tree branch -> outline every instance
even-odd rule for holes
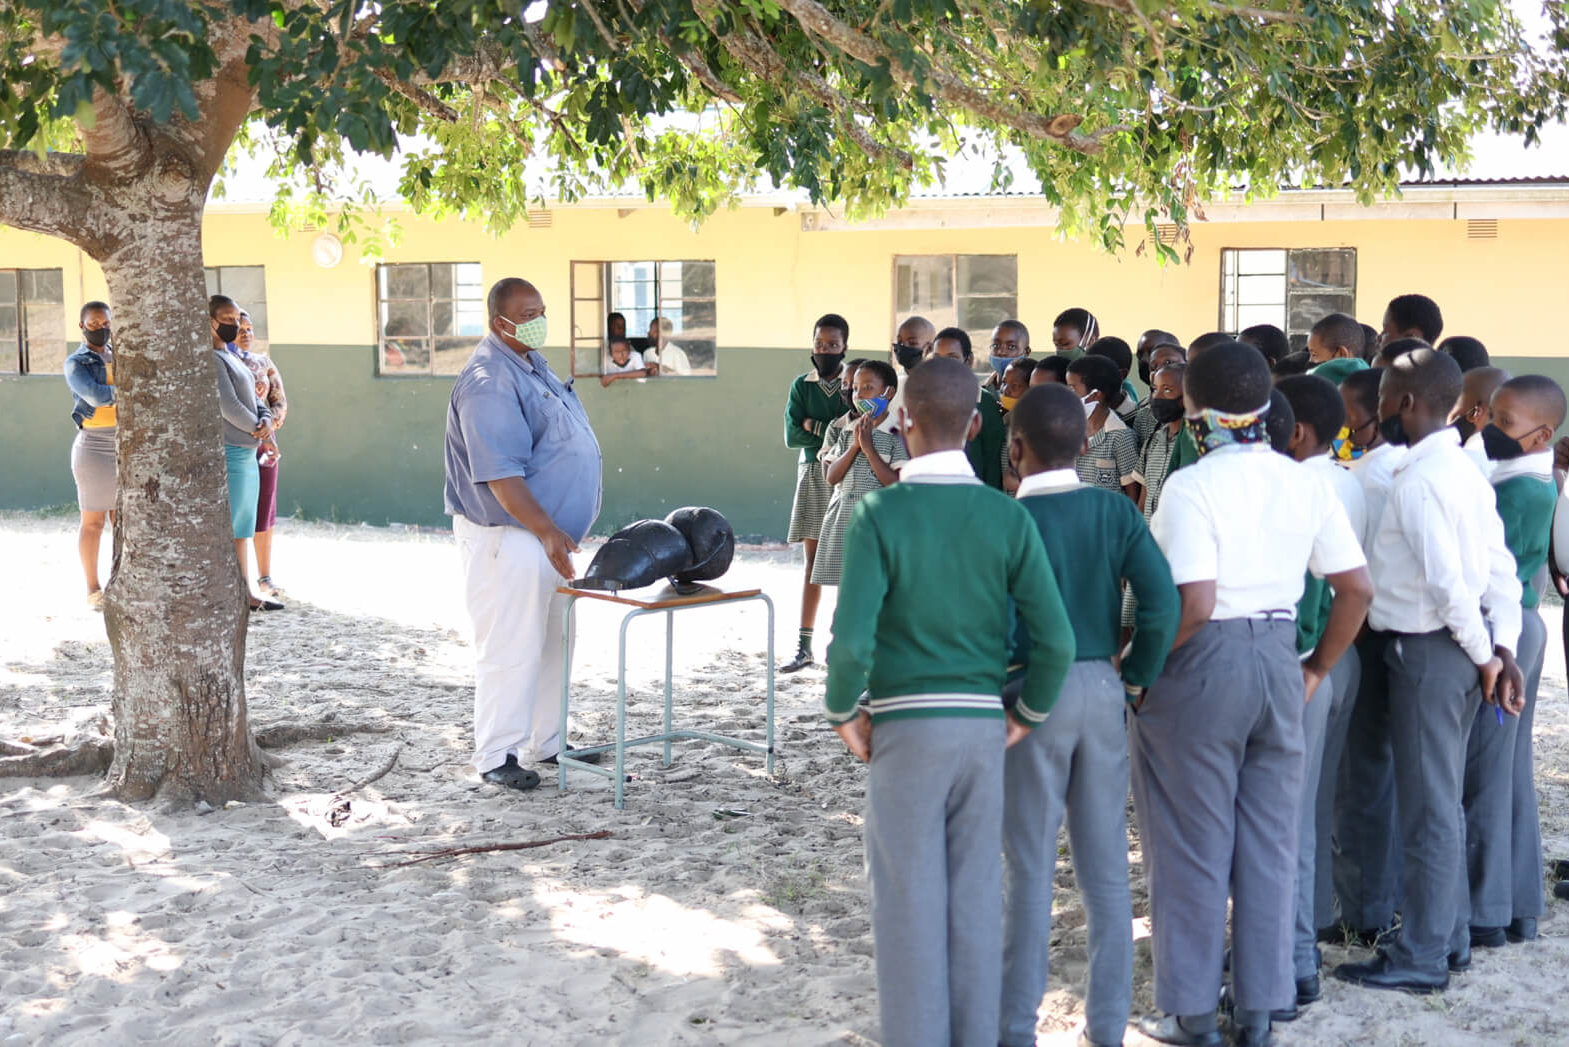
[[[90,128],[83,126],[81,131],[87,160],[88,177],[95,180],[114,181],[130,180],[143,173],[152,162],[153,156],[148,135],[137,123],[129,109],[116,94],[97,87],[93,95],[94,124]]]
[[[80,175],[86,158],[75,154],[49,153],[42,159],[28,151],[0,150],[0,224],[65,239],[87,250],[89,246],[80,234],[92,223],[83,220],[93,209],[95,198]]]
[[[458,113],[451,107],[421,87],[401,81],[389,70],[378,70],[376,75],[395,92],[410,100],[424,112],[446,123],[457,123]]]

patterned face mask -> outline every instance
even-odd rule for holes
[[[1365,452],[1365,448],[1355,445],[1351,439],[1351,431],[1349,426],[1343,425],[1337,436],[1332,442],[1332,456],[1339,462],[1350,462],[1360,459]]]
[[[1225,446],[1259,444],[1268,447],[1268,435],[1265,419],[1271,405],[1267,402],[1253,411],[1232,414],[1205,407],[1198,415],[1187,416],[1187,423],[1192,431],[1200,457]]]

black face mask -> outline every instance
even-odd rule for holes
[[[102,348],[109,342],[110,329],[106,327],[92,329],[84,329],[83,336],[87,344],[95,348]]]
[[[814,367],[821,378],[830,378],[839,373],[843,360],[844,353],[830,354],[812,353],[811,358]]]
[[[1177,398],[1154,398],[1149,401],[1151,415],[1157,423],[1164,425],[1172,423],[1183,417],[1185,410],[1183,399]]]
[[[1152,381],[1152,377],[1150,369],[1150,362],[1146,359],[1140,358],[1137,363],[1137,369],[1141,380],[1147,388],[1150,386]]]
[[[216,330],[217,337],[224,343],[233,343],[237,337],[239,330],[238,324],[230,323],[218,323]]]
[[[1477,431],[1476,426],[1468,419],[1463,417],[1454,422],[1453,426],[1459,434],[1462,443],[1468,442]]]
[[[908,372],[921,362],[924,354],[923,349],[917,346],[906,346],[895,343],[893,349],[896,358],[901,368]]]
[[[1409,437],[1404,427],[1399,412],[1380,420],[1379,427],[1381,433],[1388,444],[1399,446],[1406,446],[1409,442]]]
[[[1481,430],[1484,451],[1487,458],[1494,461],[1506,461],[1516,459],[1524,455],[1525,451],[1520,441],[1510,436],[1493,424],[1489,424]]]

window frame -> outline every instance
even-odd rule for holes
[[[609,313],[618,310],[614,302],[613,267],[619,265],[647,265],[653,267],[653,303],[656,317],[666,315],[663,307],[666,302],[679,302],[684,315],[686,303],[707,303],[712,306],[714,315],[714,355],[712,369],[696,373],[676,374],[659,373],[659,378],[698,379],[718,378],[718,311],[719,285],[717,260],[713,258],[622,258],[618,259],[572,259],[569,264],[570,351],[569,374],[572,378],[597,378],[603,376],[608,344],[608,332],[603,329]],[[703,264],[714,268],[714,290],[712,295],[686,295],[684,289],[676,296],[666,296],[663,267],[672,264],[692,265]],[[579,281],[580,269],[598,268],[598,295],[581,293]],[[580,320],[580,310],[592,308],[587,325]],[[593,369],[587,369],[585,357],[593,353]],[[628,337],[645,337],[628,330]]]
[[[430,272],[432,266],[474,266],[479,278],[474,283],[478,293],[472,301],[484,314],[485,296],[482,265],[479,261],[439,260],[429,261],[379,261],[371,271],[373,326],[375,333],[376,377],[395,379],[451,378],[460,372],[436,372],[437,352],[435,343],[438,338],[470,337],[466,335],[438,335],[434,333],[435,324],[434,309],[437,302],[453,306],[453,326],[458,326],[458,303],[471,300],[458,297],[437,297],[432,292],[434,281]],[[414,297],[382,297],[382,272],[386,269],[424,267],[426,271],[426,292],[423,298],[425,309],[425,335],[399,336],[406,341],[419,341],[425,345],[427,364],[422,370],[406,369],[389,371],[386,367],[386,348],[389,338],[383,331],[382,304],[390,302],[401,303],[422,301]],[[475,345],[486,335],[483,330],[472,337]]]
[[[1245,327],[1235,315],[1241,303],[1231,303],[1228,316],[1228,285],[1227,258],[1247,252],[1282,252],[1285,256],[1282,286],[1281,314],[1276,324],[1286,335],[1294,352],[1304,347],[1310,331],[1292,327],[1293,300],[1316,295],[1348,294],[1351,304],[1344,312],[1354,316],[1358,298],[1357,291],[1360,274],[1360,260],[1356,246],[1342,245],[1287,247],[1271,246],[1223,247],[1220,252],[1218,299],[1218,330],[1237,334]],[[1293,290],[1291,279],[1294,256],[1322,252],[1343,252],[1351,257],[1352,276],[1349,285]],[[1242,276],[1239,263],[1235,276]]]
[[[23,297],[23,274],[58,273],[61,290],[60,302],[40,300],[40,304],[57,306],[60,320],[60,346],[69,355],[68,324],[64,306],[64,267],[51,267],[2,267],[0,272],[11,273],[14,279],[15,293],[10,303],[16,311],[16,341],[0,352],[0,375],[24,376],[38,374],[33,365],[27,303],[30,299]],[[14,361],[14,369],[6,365]]]
[[[213,280],[213,288],[208,293],[225,295],[235,300],[240,308],[251,315],[253,324],[257,329],[254,336],[256,341],[266,346],[270,344],[270,311],[268,307],[266,264],[204,265],[204,278],[210,275]],[[224,270],[258,269],[261,278],[262,294],[259,300],[246,300],[242,297],[237,297],[223,286]],[[262,323],[256,323],[256,308],[262,311]]]
[[[891,256],[890,283],[891,331],[911,313],[923,315],[938,329],[959,326],[960,302],[966,300],[1002,300],[1010,298],[1014,304],[1010,316],[1017,317],[1019,300],[1018,253],[934,252],[917,254],[909,253],[896,253]],[[917,259],[947,259],[949,282],[952,289],[952,302],[947,311],[934,316],[935,310],[924,310],[912,304],[911,311],[901,314],[899,303],[899,284],[898,275],[901,262]],[[966,293],[961,290],[959,274],[961,258],[1011,259],[1014,267],[1012,295],[997,293]],[[990,335],[990,328],[983,332],[965,329],[975,344],[982,344]]]

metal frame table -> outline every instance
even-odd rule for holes
[[[673,741],[701,740],[725,744],[745,751],[765,753],[767,774],[774,773],[774,607],[770,598],[759,589],[725,591],[704,585],[699,592],[681,596],[671,586],[644,598],[622,593],[559,586],[556,591],[567,596],[563,633],[564,655],[560,729],[565,738],[570,704],[572,658],[575,636],[577,600],[590,599],[630,607],[619,628],[616,741],[572,750],[580,755],[615,752],[614,768],[603,767],[569,756],[564,746],[558,756],[558,789],[565,793],[568,766],[613,779],[615,808],[624,808],[626,750],[632,747],[663,743],[664,749],[663,766],[671,766]],[[673,728],[673,620],[676,612],[706,607],[727,606],[760,600],[767,607],[767,700],[765,718],[765,740],[764,744],[700,730]],[[626,736],[626,661],[628,625],[636,618],[663,613],[666,623],[664,708],[663,733],[628,740]]]

